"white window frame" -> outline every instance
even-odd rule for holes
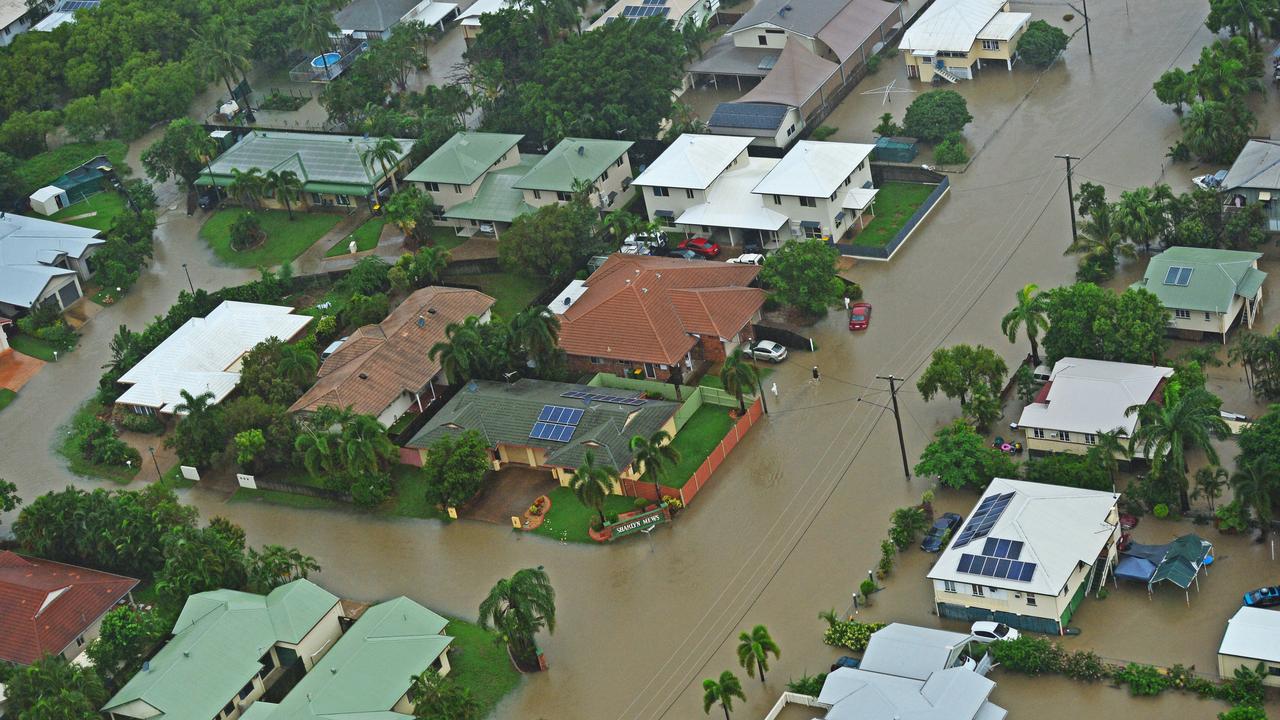
[[[947,580],[943,580],[943,588],[944,592],[953,594],[957,593],[957,587],[955,581]]]
[[[1095,434],[1085,433],[1084,436],[1084,444],[1089,445],[1095,445],[1097,442],[1097,437]]]
[[[1039,439],[1045,439],[1045,432],[1043,428],[1037,428],[1032,428],[1032,433],[1034,438]]]
[[[1058,437],[1057,439],[1063,442],[1071,442],[1071,436],[1070,432],[1062,430],[1057,431]]]
[[[669,190],[667,187],[655,186],[651,188],[652,192],[655,197],[669,197]]]
[[[972,596],[981,598],[985,596],[985,591],[982,585],[976,584],[971,585],[971,592]]]
[[[1191,314],[1190,310],[1186,309],[1174,309],[1175,318],[1179,319],[1188,320],[1191,318]]]
[[[1025,593],[1025,597],[1026,605],[1032,607],[1037,607],[1037,599],[1035,594],[1029,592]]]
[[[985,39],[981,41],[982,43],[982,49],[986,51],[997,51],[1000,49],[999,40],[987,40]]]

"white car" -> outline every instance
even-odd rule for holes
[[[1202,189],[1215,190],[1220,187],[1228,174],[1228,170],[1221,170],[1215,173],[1194,177],[1192,181],[1195,186]]]
[[[493,224],[489,223],[481,223],[478,229],[481,234],[491,235],[495,235],[495,228]]]
[[[987,621],[974,622],[971,628],[971,634],[975,640],[984,643],[988,643],[1000,640],[1016,640],[1019,636],[1018,631],[1002,623]]]
[[[788,353],[787,348],[776,342],[767,340],[761,340],[751,347],[750,351],[754,358],[775,363],[779,363],[786,359]]]
[[[733,264],[763,265],[765,257],[764,255],[755,253],[747,253],[731,259],[725,262]]]
[[[658,233],[656,239],[646,235],[632,234],[625,238],[619,252],[628,255],[645,255],[656,254],[655,250],[659,251],[667,247],[667,237],[665,233]]]

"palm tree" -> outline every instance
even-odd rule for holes
[[[304,0],[299,12],[295,33],[298,42],[305,48],[315,48],[320,55],[327,79],[333,79],[329,68],[328,53],[333,47],[332,35],[338,31],[329,5],[321,0]]]
[[[642,218],[628,211],[624,208],[620,208],[607,214],[603,221],[603,228],[613,239],[615,243],[620,245],[624,239],[634,234],[639,234],[646,223]]]
[[[1134,247],[1126,241],[1118,226],[1117,213],[1114,205],[1106,204],[1100,206],[1082,223],[1079,234],[1063,254],[1078,254],[1089,258],[1106,259],[1111,266],[1119,257],[1132,258],[1137,257]]]
[[[1155,196],[1152,189],[1147,187],[1139,187],[1132,190],[1122,192],[1119,200],[1115,205],[1115,209],[1118,214],[1116,221],[1119,230],[1132,241],[1143,246],[1145,252],[1149,254],[1151,242],[1161,235],[1167,222],[1162,205]]]
[[[276,372],[282,377],[296,385],[300,385],[311,381],[314,377],[319,365],[319,359],[315,352],[308,347],[297,343],[284,345],[281,349],[279,358],[276,365]]]
[[[726,720],[730,720],[733,698],[737,698],[745,702],[745,695],[742,689],[740,682],[732,672],[725,670],[718,679],[707,679],[703,680],[704,698],[704,713],[709,714],[711,707],[718,702],[724,711]]]
[[[450,261],[450,252],[438,246],[427,246],[419,249],[414,255],[413,268],[416,282],[421,286],[432,285],[438,283]]]
[[[607,497],[613,490],[617,472],[611,467],[594,464],[594,453],[588,450],[584,455],[584,460],[571,477],[570,486],[578,500],[586,506],[595,510],[598,514],[602,525],[606,522],[603,507]]]
[[[227,188],[229,193],[239,202],[246,207],[255,208],[264,193],[264,179],[259,168],[254,167],[245,172],[235,168],[231,170],[232,179]]]
[[[285,204],[290,222],[294,219],[292,202],[301,198],[303,194],[303,184],[299,177],[291,170],[276,171],[272,170],[267,172],[263,179],[264,183],[264,188]]]
[[[381,166],[384,176],[389,176],[392,186],[393,193],[398,190],[397,181],[395,174],[395,169],[404,153],[398,141],[390,137],[382,137],[377,140],[362,153],[362,160],[366,165],[371,166],[376,162]]]
[[[1123,440],[1124,435],[1122,429],[1116,428],[1110,431],[1096,430],[1096,438],[1095,447],[1111,478],[1114,492],[1117,482],[1117,473],[1121,459],[1128,461],[1131,457],[1128,446]]]
[[[745,415],[746,409],[744,395],[755,389],[759,381],[759,371],[751,361],[745,345],[741,345],[725,359],[721,371],[721,378],[726,391],[735,396],[739,403],[741,412]]]
[[[201,58],[201,65],[209,73],[224,80],[230,99],[234,99],[233,81],[244,76],[251,66],[250,60],[252,44],[248,33],[242,29],[229,26],[223,17],[215,15],[207,22],[202,30],[196,31],[192,50],[193,56]]]
[[[210,402],[214,397],[213,392],[206,392],[193,397],[187,390],[180,390],[181,403],[176,406],[174,410],[176,415],[184,416],[188,419],[202,417],[213,409],[214,405]]]
[[[463,382],[470,377],[478,359],[481,341],[476,324],[471,322],[476,318],[470,318],[463,323],[451,323],[446,326],[445,331],[446,340],[438,342],[429,349],[428,356],[432,361],[439,361],[449,381],[455,384]]]
[[[692,18],[681,25],[679,31],[686,55],[686,59],[691,59],[695,56],[701,60],[705,52],[703,46],[711,37],[710,16],[706,16],[701,21]]]
[[[1229,477],[1228,471],[1224,468],[1216,466],[1204,467],[1197,470],[1194,481],[1195,487],[1191,497],[1195,499],[1203,498],[1207,500],[1210,514],[1215,513],[1215,500],[1220,497]]]
[[[768,657],[770,653],[776,658],[780,658],[780,651],[764,625],[756,625],[749,633],[744,631],[740,634],[737,654],[740,665],[747,671],[748,675],[754,677],[756,670],[763,685],[765,681],[765,671],[769,670]]]
[[[1260,526],[1263,540],[1267,537],[1269,527],[1272,517],[1272,509],[1280,487],[1280,471],[1261,457],[1240,463],[1241,455],[1238,459],[1238,471],[1232,475],[1230,480],[1234,495],[1246,510],[1251,509]]]
[[[126,361],[131,359],[137,347],[138,336],[122,324],[112,338],[109,347],[112,359],[101,367],[112,372],[124,372]]]
[[[304,467],[311,477],[334,474],[336,470],[338,438],[327,428],[312,425],[309,429],[299,434],[295,440],[295,450],[302,453]]]
[[[509,326],[511,340],[537,366],[544,364],[545,359],[557,348],[558,336],[561,325],[557,316],[545,306],[538,305],[527,308],[517,313],[512,319]]]
[[[1040,359],[1038,352],[1038,336],[1040,331],[1048,329],[1047,308],[1047,299],[1038,290],[1038,285],[1028,284],[1016,292],[1016,305],[1001,319],[1001,330],[1007,337],[1011,343],[1016,342],[1017,333],[1020,328],[1024,328],[1027,337],[1031,345],[1031,355],[1033,364],[1039,365]]]
[[[660,483],[666,472],[680,462],[680,452],[670,445],[671,437],[666,431],[658,430],[648,438],[638,435],[631,438],[629,445],[633,455],[632,466],[641,470],[640,480],[653,483],[655,491],[655,502],[661,503],[662,496]]]
[[[385,463],[396,456],[396,448],[387,435],[386,430],[372,415],[356,415],[344,425],[340,437],[340,460],[346,473],[352,476],[375,474],[381,470]]]
[[[518,570],[512,577],[499,580],[479,606],[479,621],[482,628],[488,629],[492,626],[501,631],[513,655],[519,659],[529,660],[535,655],[534,636],[544,626],[553,634],[555,627],[555,594],[543,566]]]
[[[1211,463],[1218,464],[1218,456],[1211,443],[1212,439],[1224,439],[1230,436],[1230,429],[1219,414],[1220,400],[1202,388],[1195,388],[1170,403],[1162,404],[1154,402],[1129,407],[1125,412],[1126,416],[1137,415],[1138,421],[1129,444],[1131,454],[1138,447],[1150,461],[1153,474],[1160,477],[1165,469],[1171,474],[1165,476],[1178,480],[1180,500],[1184,513],[1191,508],[1186,483],[1186,452],[1193,448],[1201,448]]]

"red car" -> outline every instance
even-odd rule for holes
[[[721,250],[720,246],[715,242],[706,238],[696,237],[679,242],[677,249],[686,249],[706,258],[713,258],[719,255]]]
[[[849,320],[849,330],[864,330],[868,328],[872,311],[872,307],[869,303],[860,302],[852,305],[850,309]]]

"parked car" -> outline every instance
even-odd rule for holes
[[[706,238],[698,237],[687,239],[679,243],[678,248],[690,250],[702,256],[709,258],[713,258],[719,255],[721,250],[720,246],[715,242]]]
[[[1120,526],[1123,531],[1129,531],[1137,527],[1139,523],[1139,517],[1127,513],[1123,513],[1119,516]]]
[[[667,237],[665,233],[660,233],[656,236],[633,234],[624,239],[620,250],[621,254],[638,255],[655,255],[667,250]]]
[[[860,666],[860,660],[849,656],[841,656],[836,662],[831,665],[830,669],[831,673],[840,668],[845,668],[858,669]]]
[[[765,256],[757,253],[745,253],[737,257],[731,259],[725,262],[733,264],[763,265],[764,263]]]
[[[971,627],[971,635],[979,642],[988,643],[1000,640],[1016,640],[1019,636],[1018,631],[1004,624],[990,621],[977,621]]]
[[[771,362],[778,363],[786,359],[788,354],[787,348],[776,342],[768,340],[761,340],[751,347],[750,353],[757,359]]]
[[[1228,170],[1221,170],[1214,173],[1194,177],[1192,181],[1195,186],[1202,189],[1213,190],[1220,188],[1228,173]]]
[[[943,546],[943,539],[948,533],[954,534],[964,519],[956,513],[949,512],[942,515],[936,519],[921,543],[920,548],[926,552],[940,552]]]
[[[481,223],[479,226],[479,233],[487,235],[494,235],[496,234],[494,225],[490,223]]]
[[[322,362],[335,353],[349,338],[345,336],[330,343],[320,354],[319,358]]]
[[[1248,607],[1267,608],[1280,606],[1280,585],[1276,586],[1263,587],[1244,594],[1243,599],[1243,605]]]
[[[744,240],[743,247],[745,253],[751,253],[764,254],[764,247],[762,242],[758,236],[754,236]]]
[[[665,254],[669,257],[678,258],[689,260],[705,259],[703,257],[692,250],[680,247],[677,247],[666,250]]]
[[[849,318],[849,330],[863,330],[868,329],[872,310],[872,306],[864,302],[853,303],[850,309]]]

